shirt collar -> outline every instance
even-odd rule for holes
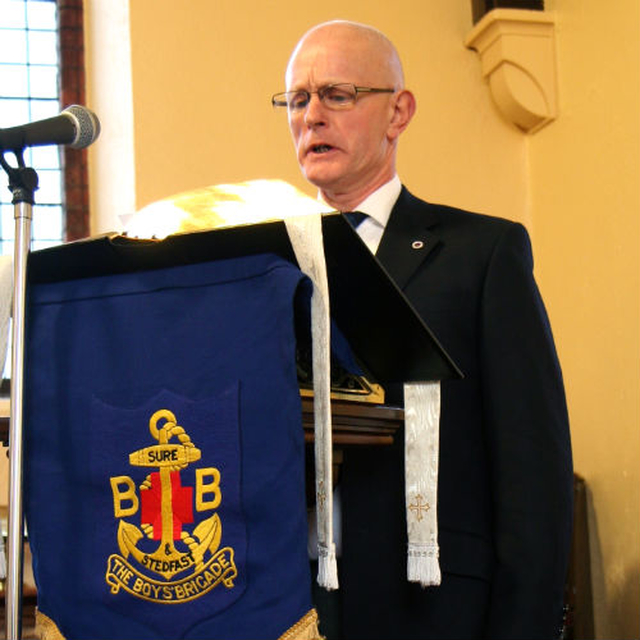
[[[353,210],[358,211],[366,214],[373,218],[381,227],[385,228],[392,209],[400,194],[402,186],[397,173],[390,181],[383,185],[371,194]]]
[[[375,220],[381,227],[385,227],[392,209],[400,194],[402,188],[401,181],[396,173],[392,179],[380,187],[366,198],[357,206],[352,210],[361,212],[366,214]],[[320,191],[317,197],[324,202]]]

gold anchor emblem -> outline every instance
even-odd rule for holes
[[[163,409],[153,414],[149,422],[150,433],[159,443],[130,453],[129,461],[132,466],[154,467],[158,470],[148,475],[141,487],[142,514],[141,519],[142,529],[121,519],[117,534],[118,546],[125,559],[130,555],[144,567],[168,579],[190,567],[202,567],[205,552],[215,553],[220,543],[221,527],[219,516],[215,514],[198,525],[193,532],[194,538],[182,529],[182,524],[193,522],[191,488],[180,486],[180,470],[201,458],[201,451],[196,448],[171,411]],[[138,549],[137,544],[145,535],[154,540],[160,540],[157,549],[150,554]],[[175,546],[176,539],[186,543],[189,551],[181,552]],[[170,442],[174,437],[179,441],[174,444]],[[162,427],[157,427],[161,420],[165,421]]]

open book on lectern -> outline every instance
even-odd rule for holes
[[[365,370],[379,384],[459,378],[463,374],[376,258],[370,252],[344,216],[336,212],[322,214],[322,230],[328,282],[331,316]],[[175,234],[162,239],[137,239],[119,234],[108,234],[34,252],[29,257],[29,283],[33,284],[112,275],[272,253],[297,265],[296,257],[283,220]]]

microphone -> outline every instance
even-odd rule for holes
[[[98,138],[100,131],[100,123],[96,115],[88,108],[78,105],[71,105],[62,111],[59,115],[43,120],[4,129],[0,129],[0,150],[6,150],[15,151],[24,149],[25,147],[51,145],[69,145],[73,148],[80,149],[87,147]]]

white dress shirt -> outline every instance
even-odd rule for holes
[[[371,194],[352,210],[367,214],[369,217],[362,222],[357,228],[357,232],[373,254],[375,254],[383,234],[392,209],[399,196],[402,186],[397,173],[393,178]]]

